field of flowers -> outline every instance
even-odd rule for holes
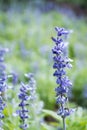
[[[87,42],[87,19],[82,16],[77,17],[73,11],[69,9],[59,7],[50,3],[37,2],[35,3],[13,3],[9,8],[5,9],[1,8],[0,11],[0,65],[1,63],[0,70],[0,76],[2,76],[2,73],[5,73],[5,79],[3,78],[5,84],[1,81],[2,77],[0,77],[0,86],[4,85],[6,87],[5,90],[0,90],[0,98],[3,97],[4,103],[3,101],[3,106],[0,106],[0,128],[2,124],[2,128],[0,130],[19,130],[21,129],[26,130],[27,124],[28,124],[27,130],[63,130],[62,122],[61,117],[56,114],[58,107],[56,104],[55,91],[55,87],[57,86],[55,82],[55,77],[53,77],[54,70],[53,69],[53,58],[52,49],[54,45],[53,41],[52,41],[51,37],[56,37],[56,33],[54,29],[56,26],[66,28],[67,30],[71,30],[72,33],[69,35],[68,42],[69,40],[68,49],[68,54],[69,58],[73,59],[72,65],[72,69],[68,70],[67,68],[67,74],[72,82],[72,87],[71,91],[68,95],[70,100],[68,106],[72,108],[75,108],[75,112],[73,114],[66,118],[66,130],[87,130]],[[24,120],[24,116],[28,116],[28,119]],[[23,111],[25,115],[21,115],[21,111]],[[0,104],[2,104],[2,98],[0,100]],[[24,106],[26,106],[26,110],[24,110]],[[3,67],[5,62],[6,67]],[[31,97],[26,98],[27,95]],[[3,115],[1,113],[3,108]],[[26,86],[30,87],[26,89]],[[4,61],[2,60],[4,56]],[[24,93],[27,91],[26,95]],[[1,117],[4,115],[4,118]]]

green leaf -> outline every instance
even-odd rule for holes
[[[59,121],[61,121],[62,120],[60,116],[58,116],[56,112],[49,110],[44,109],[44,110],[41,111],[45,113],[45,115],[49,115],[53,117],[55,119]]]

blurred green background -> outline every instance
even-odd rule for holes
[[[56,37],[55,29],[54,31],[55,26],[62,27],[64,27],[68,29],[73,30],[73,32],[68,39],[70,43],[69,46],[69,52],[68,50],[69,57],[73,59],[73,67],[72,69],[67,71],[70,78],[73,83],[72,92],[71,90],[70,99],[71,103],[85,108],[87,107],[87,16],[86,18],[87,12],[87,1],[85,0],[30,0],[0,0],[0,46],[3,47],[7,47],[9,48],[9,52],[6,56],[7,73],[11,73],[13,72],[17,74],[18,78],[18,83],[20,83],[20,81],[25,80],[24,77],[24,73],[31,72],[35,74],[35,78],[37,82],[37,94],[38,92],[40,98],[44,103],[44,108],[52,110],[56,110],[55,99],[55,92],[54,90],[56,86],[55,80],[56,82],[56,80],[53,76],[54,71],[52,67],[53,63],[51,50],[54,45],[54,44],[51,39],[52,36]],[[82,128],[81,130],[86,130],[86,128]],[[16,86],[14,86],[15,88],[16,90]]]

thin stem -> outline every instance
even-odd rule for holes
[[[63,130],[66,130],[66,126],[65,119],[63,116],[62,120],[63,118]]]

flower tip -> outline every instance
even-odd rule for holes
[[[25,84],[23,82],[19,83],[23,86],[25,86]]]
[[[56,39],[53,37],[50,38],[55,42],[56,42]]]
[[[59,27],[56,26],[55,29],[57,31],[59,31]]]

